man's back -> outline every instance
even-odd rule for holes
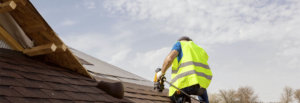
[[[195,44],[192,40],[187,37],[183,37],[173,46],[172,50],[169,54],[164,61],[164,63],[161,72],[156,74],[163,75],[164,75],[166,71],[171,65],[172,63],[172,74],[171,81],[172,85],[173,85],[182,90],[183,90],[196,87],[199,88],[191,91],[196,91],[202,89],[200,88],[204,88],[204,89],[208,87],[212,78],[212,74],[209,67],[207,63],[208,57],[208,56],[204,49],[203,49]],[[171,96],[175,101],[178,100],[180,101],[182,96],[176,92],[178,90],[172,86],[169,89],[169,96]],[[208,103],[208,99],[207,94],[205,89],[205,96],[204,96],[200,94],[199,95],[203,96],[204,100]],[[193,94],[192,92],[188,94]]]

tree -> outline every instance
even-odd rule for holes
[[[220,96],[221,100],[225,103],[236,103],[236,94],[235,96],[236,91],[232,89],[231,89],[227,91],[225,90],[220,90]]]
[[[290,87],[285,87],[282,95],[281,96],[281,100],[280,98],[281,103],[291,103],[293,100],[292,95],[293,97],[293,89]]]
[[[208,98],[209,96],[209,102],[212,103],[219,103],[221,100],[220,96],[218,95],[220,94],[209,94]]]
[[[296,89],[298,90],[295,90],[294,94],[294,98],[299,102],[297,103],[300,103],[300,89]]]
[[[258,96],[254,94],[254,90],[250,87],[246,86],[244,87],[240,87],[237,92],[236,94],[237,100],[238,103],[251,103],[258,102]]]

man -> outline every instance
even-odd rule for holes
[[[209,103],[206,89],[209,85],[212,78],[212,73],[207,63],[208,57],[207,52],[206,54],[205,50],[198,46],[188,37],[184,36],[179,39],[177,43],[173,46],[172,50],[166,58],[165,58],[163,66],[161,71],[157,73],[157,75],[160,80],[172,63],[172,70],[171,83],[175,86],[184,91],[190,95],[198,95],[199,100],[206,102],[204,103]],[[182,99],[190,98],[187,97],[182,93],[175,88],[171,86],[170,85],[169,91],[169,95],[171,98],[173,102],[180,103],[185,100]],[[189,101],[191,100],[186,100]]]

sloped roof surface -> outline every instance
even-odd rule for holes
[[[77,72],[88,77],[92,78],[90,74],[88,72],[79,62],[76,58],[67,47],[65,50],[63,49],[65,45],[55,32],[48,24],[44,19],[39,13],[29,0],[13,0],[16,4],[17,5],[15,9],[6,13],[13,18],[9,20],[13,19],[15,20],[9,21],[7,21],[11,23],[14,22],[18,24],[18,25],[23,31],[34,43],[34,47],[42,46],[45,45],[49,44],[53,44],[58,48],[54,51],[56,52],[47,53],[42,56],[40,56],[39,60],[45,61],[59,65],[66,68]],[[17,27],[12,27],[10,28],[9,28],[11,31],[16,32]],[[12,0],[0,0],[0,3],[7,2],[11,2]],[[6,32],[8,30],[8,25],[2,25]],[[28,48],[23,48],[20,47],[19,51],[23,51],[23,49],[30,49]],[[12,45],[9,46],[13,47]],[[10,23],[5,23],[8,24]],[[19,37],[22,38],[24,37]]]
[[[51,103],[55,103],[64,102],[62,103],[75,102],[131,102],[126,99],[118,99],[111,96],[107,94],[103,91],[97,88],[96,87],[96,81],[83,76],[79,74],[66,69],[48,65],[28,58],[20,53],[8,50],[0,49],[0,102],[8,103],[11,102],[18,102],[22,101],[22,103],[42,102]]]
[[[98,76],[102,76],[102,77],[116,80],[138,84],[143,85],[149,86],[153,86],[153,82],[145,79],[137,75],[124,70],[120,68],[105,62],[93,57],[86,54],[75,49],[71,48],[70,49],[73,54],[80,58],[79,59],[79,60],[88,71],[94,75]],[[86,64],[88,65],[85,65]]]
[[[152,90],[154,88],[141,85],[130,83],[124,83],[125,95],[125,99],[118,99],[111,96],[96,87],[96,81],[87,77],[85,77],[77,73],[64,68],[59,67],[49,64],[47,64],[37,61],[26,56],[21,53],[10,50],[0,48],[0,103],[36,103],[34,102],[43,103],[67,103],[82,102],[86,103],[93,102],[135,102],[139,103],[164,102],[171,102],[164,91],[164,93],[158,93]],[[98,78],[96,79],[100,80],[104,80],[114,82],[114,81],[106,79]]]
[[[123,82],[124,88],[125,94],[124,92],[125,98],[126,98],[134,102],[139,103],[169,103],[170,101],[169,96],[168,98],[167,93],[168,91],[166,90],[161,93],[154,90],[153,91],[153,87],[141,85],[138,85],[134,83]],[[98,80],[100,80],[112,82],[118,82],[113,80],[103,78],[95,77]]]

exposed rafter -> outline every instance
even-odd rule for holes
[[[26,5],[27,1],[28,0],[13,0],[17,3],[19,3],[23,5]]]
[[[0,4],[0,13],[3,13],[8,12],[14,10],[17,6],[17,4],[13,1],[7,1],[5,2]]]
[[[87,71],[80,63],[79,61],[72,53],[58,36],[38,12],[29,0],[0,0],[0,2],[4,2],[13,1],[17,3],[18,7],[11,11],[9,13],[21,27],[26,35],[33,41],[36,46],[31,49],[27,49],[23,52],[28,55],[42,55],[44,56],[39,56],[35,59],[39,59],[45,62],[49,62],[60,66],[77,72],[83,75],[88,77],[93,78]],[[50,47],[46,47],[49,49],[45,50],[51,53],[41,53],[43,49],[35,50],[35,48],[42,48],[39,46],[44,46],[49,43],[53,43],[56,47],[55,51]]]
[[[60,44],[62,45],[57,45],[57,49],[56,52],[65,52],[67,50],[67,46],[64,44]]]
[[[24,49],[10,34],[3,28],[0,26],[0,38],[2,39],[15,50],[19,51],[23,51]]]
[[[57,48],[57,46],[53,43],[49,43],[51,44],[47,44],[34,47],[30,49],[24,49],[23,53],[29,56],[35,56],[49,54],[55,52],[55,51]]]
[[[38,32],[47,30],[47,26],[46,28],[44,24],[32,24],[32,25],[24,27],[23,30],[26,31],[28,32],[26,33],[37,33]]]

